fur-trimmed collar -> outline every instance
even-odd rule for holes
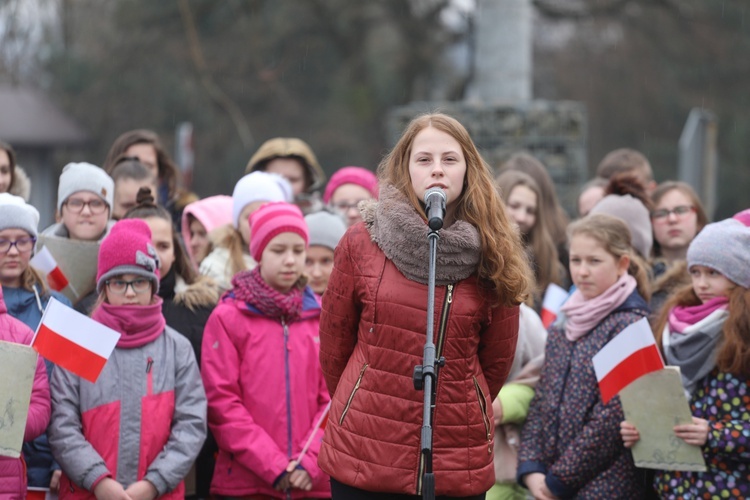
[[[380,189],[380,198],[378,202],[364,202],[361,208],[362,217],[371,238],[404,276],[413,281],[424,284],[428,283],[429,255],[429,241],[427,237],[429,230],[425,220],[420,216],[406,198],[395,187],[383,184]],[[452,225],[440,230],[437,244],[436,285],[452,284],[467,278],[477,271],[480,255],[480,239],[477,229],[466,221],[456,220]]]

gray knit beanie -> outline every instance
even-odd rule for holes
[[[750,288],[750,229],[735,219],[727,219],[722,221],[706,225],[690,244],[687,253],[687,260],[689,268],[695,265],[701,265],[716,270],[735,283],[745,288]]]
[[[653,242],[653,231],[649,211],[640,200],[630,195],[618,195],[610,194],[597,203],[589,214],[601,213],[613,216],[620,219],[626,223],[630,230],[632,238],[632,246],[646,259],[650,258]]]
[[[86,191],[91,192],[99,196],[106,202],[110,209],[110,216],[113,205],[114,182],[110,176],[102,169],[89,163],[70,163],[65,166],[59,179],[57,209],[59,213],[63,204],[70,196],[79,191]]]
[[[307,224],[309,232],[309,246],[316,245],[327,247],[334,250],[346,231],[347,227],[344,221],[340,216],[324,211],[320,211],[305,216],[305,221]]]
[[[23,198],[7,193],[0,193],[0,230],[11,229],[21,229],[29,233],[32,237],[36,238],[38,234],[38,226],[40,215],[36,208],[26,203]]]

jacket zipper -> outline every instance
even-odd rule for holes
[[[147,359],[147,365],[146,369],[147,379],[147,395],[149,396],[153,394],[153,375],[152,377],[153,358],[149,356]]]
[[[341,415],[339,421],[339,425],[343,425],[343,422],[353,400],[355,394],[359,388],[364,374],[368,366],[368,363],[365,363],[362,368],[360,372],[359,376],[351,393]]]
[[[478,399],[483,421],[485,428],[486,434],[486,438],[488,442],[488,453],[492,454],[492,437],[490,424],[486,412],[486,401],[483,393],[476,377],[474,375],[473,380]]]
[[[289,352],[288,339],[289,341],[289,329],[283,317],[281,321],[284,333],[284,346],[285,368],[286,401],[287,413],[287,433],[288,441],[287,450],[288,458],[291,459],[292,455],[292,423],[291,398],[290,375]]]
[[[454,285],[452,284],[447,286],[445,298],[443,304],[438,330],[438,339],[436,349],[436,360],[439,360],[442,355],[447,331],[447,322],[453,298],[453,291]],[[425,465],[424,461],[424,457],[420,449],[419,458],[417,485],[417,495],[422,495],[422,482],[424,469]],[[437,391],[437,380],[435,383],[434,390]],[[433,424],[434,422],[434,414],[433,416]]]

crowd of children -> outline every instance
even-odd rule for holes
[[[478,187],[490,174],[460,133],[447,128],[431,134],[428,148],[446,157],[437,167],[410,158],[413,137],[402,138],[404,151],[385,159],[378,172],[354,166],[338,169],[328,181],[311,147],[296,137],[267,140],[251,158],[231,194],[198,199],[180,186],[178,170],[154,132],[131,130],[115,140],[102,169],[90,163],[69,163],[59,175],[55,225],[39,229],[39,212],[28,203],[30,185],[10,144],[0,143],[0,340],[29,345],[51,297],[120,333],[120,339],[95,384],[39,357],[20,458],[0,458],[0,497],[24,498],[27,487],[47,488],[62,498],[342,498],[368,491],[409,499],[380,476],[410,484],[423,469],[376,469],[412,462],[407,442],[387,443],[388,452],[401,448],[405,456],[386,460],[346,455],[366,439],[382,445],[383,425],[406,429],[407,413],[386,389],[375,389],[376,349],[396,349],[395,331],[415,318],[395,319],[390,309],[408,308],[420,279],[411,273],[421,250],[409,247],[420,225],[394,216],[394,211],[425,207],[408,193],[437,184],[449,193],[444,246],[458,249],[442,263],[468,272],[439,282],[449,290],[437,317],[460,333],[467,327],[467,338],[447,338],[446,374],[437,379],[439,400],[459,356],[479,337],[479,375],[449,381],[479,395],[478,421],[465,423],[465,442],[474,442],[474,423],[481,430],[482,453],[494,453],[494,463],[471,446],[465,450],[469,478],[496,479],[486,498],[750,498],[750,228],[746,214],[713,223],[690,185],[672,180],[656,185],[646,156],[630,149],[615,150],[601,161],[596,177],[582,187],[576,221],[569,222],[542,162],[522,152],[501,164],[491,194]],[[626,420],[618,397],[603,403],[591,358],[625,328],[647,317],[666,364],[679,366],[693,423],[675,426],[673,438],[702,449],[706,472],[637,469],[630,450],[640,439],[639,429]],[[518,240],[518,268],[528,282],[526,300],[515,313],[525,280],[516,282],[512,299],[496,291],[493,306],[480,294],[504,272],[492,253],[513,252]],[[71,281],[65,289],[53,290],[31,258],[46,247]],[[571,292],[548,329],[540,320],[546,290],[557,285]],[[485,332],[502,323],[503,346],[516,349],[514,359],[486,359]],[[508,234],[492,234],[486,220],[469,220],[475,203],[480,211],[502,211]],[[361,357],[344,394],[331,367],[348,368],[345,352]],[[480,483],[440,490],[474,495]],[[446,467],[444,456],[454,446],[435,452],[436,467]],[[490,252],[492,238],[507,238],[508,246]],[[423,123],[454,123],[441,115],[429,115]],[[385,417],[378,424],[357,414],[369,411]],[[336,327],[354,324],[353,342]],[[337,417],[326,435],[328,409]],[[449,417],[436,410],[436,426]]]

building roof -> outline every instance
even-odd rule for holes
[[[2,86],[0,88],[0,139],[16,147],[36,147],[69,145],[81,143],[87,141],[87,133],[43,93],[27,87]]]

